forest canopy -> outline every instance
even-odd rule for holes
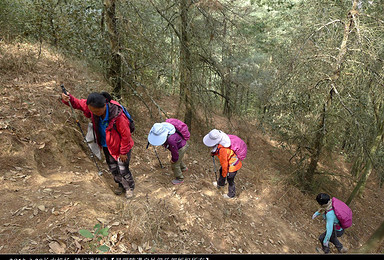
[[[147,0],[143,1],[91,0],[3,0],[0,4],[0,30],[2,41],[30,41],[42,44],[47,43],[61,51],[85,61],[96,70],[101,72],[112,87],[114,95],[118,100],[130,96],[141,102],[156,102],[153,93],[175,94],[179,97],[180,117],[190,126],[197,120],[204,120],[208,125],[214,111],[220,111],[230,119],[237,116],[246,120],[257,120],[261,129],[272,133],[292,154],[291,161],[296,167],[294,178],[304,191],[310,191],[317,185],[314,181],[315,175],[320,173],[317,166],[320,158],[334,152],[344,155],[346,160],[352,162],[351,175],[356,181],[356,187],[349,197],[348,202],[363,191],[368,178],[373,171],[383,184],[384,158],[383,138],[384,130],[384,74],[383,70],[384,48],[384,2],[355,0],[334,1],[272,0],[199,0]],[[161,121],[166,113],[159,108],[159,113],[149,110],[150,116]],[[204,111],[204,118],[198,118],[198,110]]]

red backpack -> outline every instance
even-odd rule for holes
[[[188,126],[183,122],[177,119],[173,118],[168,118],[170,119],[166,119],[166,123],[167,122],[171,124],[176,128],[176,132],[180,134],[182,138],[186,141],[190,139],[190,133],[188,129]]]

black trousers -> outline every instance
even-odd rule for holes
[[[330,238],[330,242],[332,242],[335,246],[339,252],[343,247],[343,246],[337,238],[337,237],[341,237],[344,233],[344,229],[340,230],[341,231],[336,231],[334,227],[332,234]],[[322,246],[322,248],[325,253],[329,253],[330,251],[329,244],[328,247],[327,247],[323,245],[323,241],[326,235],[326,232],[324,232],[324,233],[320,235],[319,239]]]
[[[235,197],[236,192],[234,179],[237,173],[237,170],[236,172],[232,172],[228,173],[226,177],[223,177],[222,174],[222,168],[220,168],[220,172],[218,182],[217,180],[217,185],[219,186],[223,186],[225,185],[225,181],[227,178],[228,184],[228,197],[232,198]]]
[[[131,149],[128,153],[127,155],[127,159],[125,162],[119,161],[121,160],[116,161],[112,155],[109,152],[107,147],[103,147],[103,150],[105,155],[106,161],[110,170],[114,177],[114,181],[119,184],[119,186],[127,190],[131,189],[132,191],[135,187],[135,183],[131,171],[130,173],[129,165],[131,157]]]

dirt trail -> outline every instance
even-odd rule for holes
[[[109,236],[101,241],[110,247],[112,253],[315,253],[318,235],[323,232],[324,224],[319,220],[310,220],[317,207],[312,196],[305,195],[287,181],[290,172],[289,155],[274,142],[256,130],[248,136],[249,153],[243,167],[236,178],[237,199],[227,200],[221,196],[228,189],[216,190],[211,183],[215,179],[209,150],[202,143],[203,131],[194,131],[185,160],[189,169],[185,174],[185,183],[173,187],[169,152],[162,149],[156,149],[165,168],[161,170],[152,148],[146,149],[146,135],[153,122],[147,117],[140,117],[147,112],[139,103],[133,108],[137,130],[134,136],[135,145],[132,154],[131,169],[136,182],[135,197],[130,200],[113,194],[115,185],[104,162],[99,162],[105,171],[102,177],[98,176],[96,168],[87,156],[87,152],[68,108],[59,102],[59,82],[65,82],[68,90],[78,97],[84,97],[92,91],[106,90],[106,84],[97,74],[91,73],[79,62],[68,61],[61,55],[44,48],[39,58],[37,46],[24,44],[12,45],[0,43],[0,104],[0,198],[2,209],[0,216],[0,253],[81,253],[90,252],[90,241],[79,234],[80,229],[91,229],[98,223],[110,228]],[[364,198],[357,199],[351,206],[355,215],[354,224],[341,239],[346,247],[355,248],[365,241],[383,219],[384,194],[372,183]],[[344,181],[349,174],[343,164],[334,170],[343,177],[327,177],[334,191],[332,195],[345,199],[353,183]],[[172,114],[177,109],[171,105],[172,97],[163,97],[158,103]],[[224,118],[217,116],[215,128],[224,127],[217,122],[225,122]],[[85,130],[87,120],[78,113]],[[336,186],[343,181],[344,187]]]

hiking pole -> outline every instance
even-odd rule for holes
[[[218,182],[217,173],[216,167],[215,160],[214,156],[212,156],[214,168],[215,176],[216,180],[216,184]]]
[[[162,164],[157,152],[156,148],[154,146],[154,149],[156,156],[159,161],[160,165],[162,169],[165,168]]]
[[[72,114],[73,119],[74,118],[83,137],[83,141],[85,142],[87,147],[89,148],[90,152],[90,156],[94,162],[96,166],[98,171],[98,175],[101,176],[103,173],[100,169],[97,163],[95,156],[94,156],[92,151],[88,144],[87,139],[86,141],[85,135],[82,129],[79,121],[77,118],[76,113],[75,113],[72,105],[69,99],[68,102],[70,106]],[[68,96],[69,96],[67,91],[66,90],[63,83],[62,85],[61,83],[61,88],[63,93]]]
[[[157,152],[155,147],[153,146],[155,153],[156,156],[159,162],[162,169],[165,168],[162,164]],[[150,143],[148,141],[146,149],[148,149]]]

